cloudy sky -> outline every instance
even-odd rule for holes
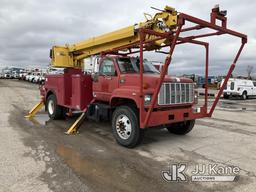
[[[90,37],[99,35],[120,28],[125,27],[144,20],[143,12],[154,14],[155,11],[149,7],[164,8],[165,4],[175,7],[179,12],[183,12],[200,18],[209,20],[211,8],[216,4],[220,4],[221,8],[228,10],[228,24],[229,28],[248,34],[249,42],[246,46],[236,69],[236,74],[245,74],[247,65],[254,65],[254,73],[256,70],[255,54],[256,42],[256,18],[255,16],[256,0],[245,0],[241,1],[227,0],[218,1],[212,0],[203,1],[203,0],[134,0],[125,1],[115,0],[110,1],[104,0],[46,0],[42,1],[36,0],[0,0],[0,67],[8,66],[27,67],[33,67],[38,66],[46,67],[49,62],[49,50],[52,45],[62,45],[68,43],[75,43]],[[241,42],[234,38],[224,36],[206,40],[211,42],[211,58],[210,68],[211,74],[224,74]],[[172,65],[169,69],[170,73],[176,73],[181,74],[194,72],[199,74],[203,74],[204,51],[196,46],[180,46],[175,51],[175,58]],[[158,54],[146,54],[150,60],[162,61],[163,57]]]

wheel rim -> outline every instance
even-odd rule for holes
[[[49,100],[48,105],[48,111],[50,115],[51,113],[51,116],[54,112],[54,104],[53,100]]]
[[[244,92],[243,97],[244,101],[246,98],[246,94]]]
[[[125,140],[127,140],[131,135],[132,127],[130,119],[125,115],[120,115],[117,117],[116,124],[116,130],[119,137]]]

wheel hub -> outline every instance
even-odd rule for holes
[[[48,103],[48,112],[52,115],[54,112],[54,103],[51,99]]]
[[[118,116],[118,117],[116,121],[116,130],[120,138],[125,139],[125,140],[129,138],[131,134],[132,127],[131,126],[131,122],[129,118],[125,115],[122,115]]]

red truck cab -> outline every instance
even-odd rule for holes
[[[129,101],[138,107],[139,105],[139,96],[140,98],[139,90],[140,88],[138,84],[139,80],[139,58],[131,57],[103,57],[100,63],[99,72],[94,75],[93,86],[93,95],[96,101],[104,101],[113,106],[119,105],[123,100]],[[191,106],[194,101],[193,81],[191,79],[166,76],[163,86],[160,92],[158,100],[159,100],[158,104],[155,108],[160,108],[174,106]],[[152,63],[144,59],[144,82],[143,86],[145,98],[145,109],[150,105],[151,98],[154,92],[158,82],[160,73],[152,64]],[[175,89],[177,89],[179,96],[175,98]],[[171,96],[171,88],[173,88],[173,93]],[[167,93],[165,89],[168,89],[170,93]]]

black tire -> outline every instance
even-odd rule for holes
[[[113,113],[112,118],[112,129],[115,140],[116,138],[117,143],[125,147],[129,148],[133,148],[139,144],[140,144],[143,138],[144,134],[144,130],[139,128],[139,116],[137,111],[134,107],[128,106],[119,106],[121,107],[117,107]],[[123,121],[127,122],[127,126],[125,125]],[[120,127],[120,122],[122,126],[122,128],[120,128]],[[127,127],[131,127],[128,130]],[[123,137],[127,136],[127,138]],[[118,122],[116,121],[121,120]]]
[[[184,122],[171,124],[166,127],[169,132],[175,134],[180,135],[184,135],[190,132],[193,128],[195,124],[195,120],[188,120],[190,121],[186,121]]]
[[[247,92],[245,90],[241,96],[241,99],[244,100],[248,99],[247,98]]]
[[[223,95],[224,99],[229,99],[229,95],[225,94],[224,93],[224,97]]]
[[[59,106],[58,104],[57,106],[57,99],[55,95],[54,94],[50,94],[52,95],[48,96],[46,104],[46,109],[50,118],[50,119],[54,120],[61,119],[64,117],[63,114],[63,107]],[[52,109],[49,108],[52,107]]]

